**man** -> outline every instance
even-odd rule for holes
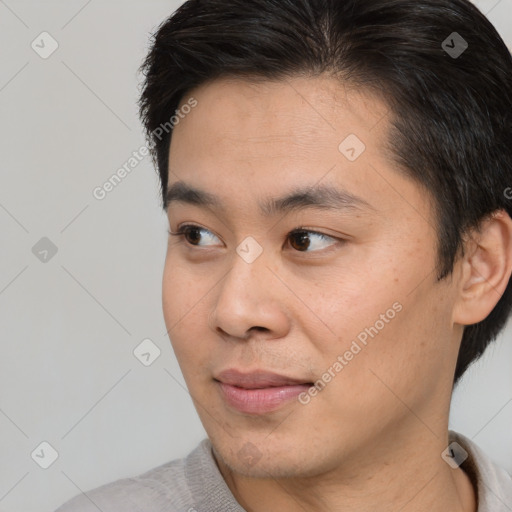
[[[169,217],[170,233],[163,282],[163,312],[173,347],[207,437],[186,459],[173,461],[134,479],[121,480],[75,498],[58,511],[186,511],[191,512],[268,511],[493,512],[512,510],[512,479],[467,438],[447,429],[452,387],[504,327],[512,303],[512,193],[512,152],[509,141],[512,124],[512,57],[487,19],[466,0],[189,0],[160,27],[143,67],[146,77],[139,107],[161,181],[163,205]]]

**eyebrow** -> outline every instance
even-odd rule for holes
[[[297,187],[287,194],[277,198],[267,198],[258,203],[262,216],[269,217],[308,208],[314,208],[328,210],[366,209],[375,211],[374,207],[362,198],[347,191],[326,185],[317,185],[313,187]],[[203,208],[223,210],[226,208],[218,196],[195,187],[182,181],[178,181],[168,188],[165,197],[165,211],[173,201],[192,205]]]

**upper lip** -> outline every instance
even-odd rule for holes
[[[247,389],[255,389],[290,385],[305,384],[311,384],[311,382],[306,379],[294,378],[262,370],[256,370],[251,372],[245,373],[236,369],[228,369],[219,373],[214,379],[223,383]]]

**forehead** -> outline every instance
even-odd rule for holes
[[[308,136],[312,139],[325,138],[328,132],[337,139],[343,135],[343,130],[349,128],[363,136],[366,130],[372,131],[389,112],[389,108],[384,101],[368,91],[362,91],[347,83],[325,75],[314,77],[291,77],[270,81],[261,79],[254,81],[228,77],[208,82],[191,91],[182,98],[180,108],[192,96],[197,99],[198,105],[187,117],[192,121],[182,122],[173,130],[178,133],[185,124],[194,124],[196,129],[200,127],[194,122],[200,118],[201,127],[205,130],[215,126],[210,138],[224,137],[231,132],[234,137],[252,134],[257,137],[251,142],[268,142],[273,137],[284,138],[288,136],[298,139],[301,135]],[[267,131],[261,132],[264,127]]]
[[[418,185],[397,172],[388,150],[389,108],[385,102],[374,96],[356,90],[330,77],[299,78],[268,82],[254,82],[237,79],[221,79],[202,85],[184,96],[182,104],[194,97],[198,105],[174,128],[169,155],[169,188],[183,181],[205,192],[210,191],[222,198],[226,204],[253,203],[255,197],[283,196],[294,188],[331,185],[374,206],[378,211],[397,207],[399,196],[413,196]],[[259,200],[259,211],[265,209]]]

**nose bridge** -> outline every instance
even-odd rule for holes
[[[248,236],[237,246],[231,262],[231,267],[222,285],[222,295],[226,294],[245,299],[247,298],[257,300],[259,292],[260,285],[265,282],[271,273],[267,267],[268,263],[266,255],[262,245],[253,236]]]

